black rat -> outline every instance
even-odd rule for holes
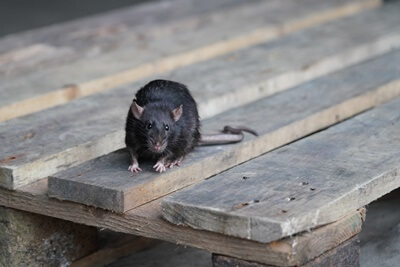
[[[132,172],[137,172],[141,171],[138,161],[138,157],[157,159],[156,163],[153,167],[156,171],[161,172],[165,171],[167,167],[172,167],[179,164],[185,156],[188,153],[197,145],[222,144],[237,142],[243,140],[243,135],[242,131],[246,131],[256,135],[258,134],[252,130],[245,127],[237,128],[226,126],[222,135],[200,135],[200,122],[198,112],[197,105],[186,86],[177,82],[165,80],[155,80],[148,83],[137,92],[128,113],[126,124],[126,134],[125,141],[131,157],[131,164],[128,169]]]

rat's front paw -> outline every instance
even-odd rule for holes
[[[166,167],[163,162],[158,161],[153,167],[156,171],[161,173],[165,171],[166,171]]]
[[[137,173],[143,170],[141,168],[140,169],[138,164],[137,164],[133,164],[129,166],[128,169],[129,171]]]
[[[164,165],[168,168],[173,168],[175,166],[180,166],[181,162],[183,159],[183,157],[181,157],[173,161],[169,162],[168,162]]]

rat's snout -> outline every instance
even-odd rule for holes
[[[157,151],[161,151],[162,147],[162,143],[160,142],[156,142],[154,145],[154,149]]]
[[[159,141],[161,140],[156,140],[152,142],[151,141],[150,150],[154,153],[161,153],[165,150],[166,146],[166,142],[165,140]]]

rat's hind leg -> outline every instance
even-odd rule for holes
[[[131,160],[131,164],[128,168],[129,171],[137,173],[143,170],[139,167],[139,165],[138,160],[135,152],[132,151],[132,149],[128,148],[130,154]]]

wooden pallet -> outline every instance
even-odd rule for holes
[[[396,10],[388,10],[394,16],[386,16],[386,11],[363,14],[359,19],[350,18],[347,22],[334,22],[305,32],[305,37],[291,36],[273,43],[266,43],[206,62],[194,65],[189,68],[161,75],[163,77],[188,83],[199,103],[201,118],[206,118],[226,110],[287,89],[308,80],[384,53],[400,45],[400,35],[396,33],[398,22],[389,18],[397,17]],[[62,170],[124,147],[123,138],[124,133],[123,126],[127,110],[135,92],[145,81],[110,91],[54,108],[50,112],[44,111],[3,123],[0,132],[8,140],[3,146],[4,156],[0,156],[0,169],[6,174],[0,177],[0,186],[12,189],[24,185]],[[378,23],[375,30],[371,28],[366,30],[364,26],[365,22],[373,20]],[[364,31],[366,38],[349,38],[353,32]],[[349,31],[342,31],[345,25],[352,25]],[[293,64],[294,57],[297,63]],[[13,94],[19,95],[15,90]],[[265,62],[258,59],[264,58]],[[35,125],[30,124],[35,120]]]
[[[158,2],[0,39],[0,76],[4,81],[0,86],[0,188],[0,205],[93,226],[198,247],[214,253],[214,264],[270,265],[287,266],[307,264],[311,266],[345,257],[340,251],[357,251],[357,234],[365,217],[364,205],[400,186],[397,172],[399,148],[396,135],[400,102],[394,99],[400,95],[400,3],[392,3],[373,10],[381,3],[377,0],[325,1],[310,0],[258,1],[251,2],[220,0],[214,1],[172,0]],[[246,136],[244,142],[233,145],[197,148],[185,160],[182,167],[172,169],[162,174],[154,173],[149,162],[143,164],[143,172],[135,175],[127,171],[128,160],[123,141],[125,116],[135,91],[147,81],[157,77],[175,80],[188,84],[199,105],[204,132],[218,131],[225,124],[246,123],[260,133],[259,137]],[[168,11],[175,16],[161,16]],[[373,157],[365,152],[374,150]]]
[[[259,137],[246,137],[245,141],[236,145],[203,147],[197,148],[183,162],[181,167],[172,169],[162,174],[155,173],[150,162],[142,166],[145,171],[136,175],[126,171],[129,164],[127,151],[121,150],[92,160],[49,177],[49,195],[58,199],[73,201],[118,212],[124,212],[209,177],[229,168],[314,132],[322,129],[389,100],[400,95],[400,52],[394,52],[373,60],[318,79],[302,85],[286,92],[262,99],[258,101],[226,112],[204,121],[202,126],[209,131],[222,128],[221,122],[232,125],[245,121],[247,125],[258,130]],[[268,114],[267,119],[264,114]]]

